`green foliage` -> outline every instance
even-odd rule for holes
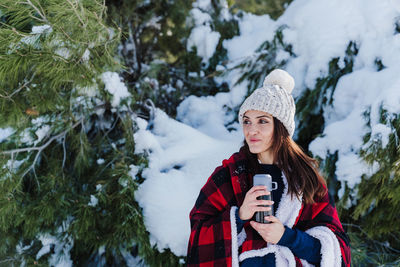
[[[395,267],[400,265],[400,259],[399,257],[400,251],[392,248],[386,243],[377,241],[366,233],[360,226],[352,224],[347,224],[343,225],[347,228],[347,233],[349,236],[351,241],[351,245],[352,265],[355,266],[391,266]]]
[[[342,222],[352,229],[347,229],[351,239],[353,265],[359,266],[399,266],[398,256],[400,251],[399,220],[398,212],[400,208],[399,157],[399,136],[400,122],[398,114],[391,114],[381,107],[379,123],[391,129],[387,144],[383,144],[383,136],[372,134],[371,108],[367,109],[364,114],[366,121],[366,126],[369,130],[363,138],[364,144],[358,152],[363,160],[375,171],[371,174],[364,174],[359,184],[354,188],[350,188],[346,182],[341,183],[337,180],[335,165],[338,159],[338,151],[329,151],[320,164],[328,183],[329,192],[335,197],[339,214]],[[357,53],[357,49],[354,44],[350,43],[346,52],[345,68],[338,68],[338,58],[331,60],[329,67],[329,76],[317,79],[316,88],[312,90],[306,90],[297,101],[297,113],[302,123],[298,132],[299,141],[305,148],[323,129],[323,109],[332,103],[332,96],[339,78],[352,71],[354,57]],[[380,60],[376,59],[377,72],[385,68]],[[343,191],[340,199],[337,194],[339,190]]]
[[[291,0],[232,0],[227,2],[231,5],[235,12],[237,9],[242,10],[259,15],[269,14],[273,19],[277,19],[284,11],[287,5],[293,1]]]
[[[213,3],[213,9],[209,11],[212,21],[210,27],[222,34],[216,52],[208,65],[205,65],[196,53],[196,48],[187,50],[187,41],[191,30],[194,26],[189,14],[193,1],[161,1],[157,0],[149,1],[110,1],[108,3],[110,17],[119,24],[124,33],[120,49],[120,53],[126,68],[122,75],[129,86],[134,87],[136,98],[141,105],[146,99],[151,99],[157,107],[162,109],[171,116],[175,116],[177,107],[188,95],[214,95],[219,92],[229,90],[226,86],[218,86],[214,80],[216,66],[226,59],[226,52],[222,47],[222,41],[238,34],[238,26],[235,20],[225,21],[220,18],[220,7],[218,3]]]
[[[3,1],[0,7],[6,22],[1,24],[0,39],[0,90],[2,114],[0,125],[5,124],[15,126],[26,123],[30,115],[45,114],[49,112],[58,112],[62,110],[72,112],[69,107],[70,103],[65,98],[73,98],[82,93],[77,90],[76,85],[82,88],[91,86],[98,77],[101,71],[100,66],[109,65],[111,70],[116,63],[111,54],[119,37],[118,31],[111,32],[111,28],[106,27],[102,22],[102,17],[106,8],[96,1],[86,1],[82,3],[75,1],[53,1],[29,1],[25,4],[18,4],[13,1]],[[44,27],[41,33],[30,33],[32,26]]]
[[[370,176],[365,175],[362,180],[358,188],[358,201],[354,215],[355,219],[362,218],[362,226],[371,236],[382,238],[389,237],[394,233],[400,232],[398,211],[400,208],[400,170],[399,166],[400,160],[399,148],[400,120],[399,115],[390,113],[382,107],[380,109],[380,123],[389,127],[392,131],[388,138],[388,143],[383,145],[383,138],[380,134],[376,135],[372,135],[372,129],[370,119],[367,125],[370,130],[364,138],[364,145],[360,152],[361,157],[370,165],[375,167],[376,171]],[[396,241],[396,247],[400,247],[400,243]]]
[[[344,65],[343,67],[339,65],[340,58],[333,58],[329,63],[329,67],[327,75],[325,77],[317,78],[314,89],[306,88],[296,100],[296,115],[297,119],[300,123],[297,127],[297,141],[304,149],[308,150],[309,143],[322,133],[324,126],[323,110],[326,106],[331,105],[333,100],[332,97],[339,79],[343,76],[351,72],[352,72],[354,59],[358,52],[358,49],[355,42],[350,42],[347,47],[345,55],[343,59]]]
[[[78,266],[96,265],[125,266],[127,257],[139,256],[151,262],[154,256],[161,255],[151,245],[143,221],[140,208],[135,200],[135,191],[142,180],[140,171],[147,166],[145,155],[136,155],[134,137],[135,123],[129,100],[123,100],[119,106],[113,107],[110,102],[113,96],[105,89],[100,75],[107,71],[119,70],[121,67],[116,56],[120,35],[120,29],[105,24],[106,8],[102,2],[94,0],[79,1],[71,0],[58,0],[17,2],[6,0],[0,4],[1,23],[0,28],[0,127],[12,127],[15,133],[0,144],[0,235],[3,241],[0,245],[0,261],[10,266],[29,265],[45,266],[63,256]],[[169,262],[178,263],[178,258],[167,255]],[[132,168],[139,170],[131,175]]]
[[[399,228],[399,218],[398,213],[400,200],[399,195],[400,191],[399,174],[399,146],[398,142],[399,128],[399,114],[390,114],[382,106],[380,110],[381,114],[379,123],[388,126],[392,129],[387,145],[383,146],[383,140],[381,135],[372,135],[371,118],[371,110],[367,109],[365,113],[366,125],[370,130],[364,135],[364,144],[359,153],[363,160],[375,170],[372,174],[364,174],[359,184],[354,188],[349,188],[347,183],[341,184],[337,181],[335,175],[330,175],[328,181],[336,187],[335,193],[343,185],[343,196],[339,200],[336,195],[338,211],[343,222],[349,227],[348,232],[351,239],[352,253],[352,261],[355,266],[399,266],[400,243]],[[324,170],[331,169],[330,174],[335,171],[334,165],[338,158],[327,156],[322,166]]]

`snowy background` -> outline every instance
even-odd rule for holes
[[[293,94],[296,99],[306,88],[314,88],[317,78],[327,76],[329,63],[334,58],[340,58],[339,64],[344,65],[345,51],[351,41],[355,42],[359,50],[354,62],[353,72],[341,77],[334,92],[332,105],[324,110],[325,128],[323,134],[311,143],[310,149],[314,154],[324,158],[327,153],[338,150],[338,160],[336,164],[336,174],[339,180],[352,188],[359,182],[362,174],[374,172],[374,168],[368,166],[359,159],[359,150],[363,144],[362,138],[368,131],[363,113],[370,108],[372,136],[382,139],[382,147],[387,144],[391,127],[379,123],[379,111],[382,106],[390,113],[400,113],[400,0],[294,0],[276,22],[267,15],[261,16],[246,13],[239,19],[240,35],[222,43],[228,53],[229,63],[225,66],[219,66],[218,70],[227,70],[254,55],[256,49],[264,42],[273,38],[276,30],[283,25],[287,26],[283,31],[284,41],[293,45],[294,58],[282,50],[277,56],[288,61],[285,69],[294,77],[296,84]],[[185,256],[190,232],[189,215],[200,190],[213,170],[241,146],[244,137],[238,123],[233,125],[234,130],[228,131],[224,125],[232,120],[232,115],[227,109],[237,107],[243,101],[247,91],[247,83],[234,84],[242,74],[239,70],[225,72],[224,76],[217,78],[218,83],[227,82],[231,91],[211,96],[201,97],[189,96],[179,106],[176,120],[167,116],[162,110],[156,109],[154,120],[149,123],[141,118],[136,119],[139,130],[135,133],[136,153],[149,152],[149,167],[142,172],[145,180],[139,187],[136,198],[143,210],[145,225],[150,234],[151,242],[161,250],[168,248],[177,256]],[[215,51],[220,35],[210,27],[211,16],[203,12],[210,6],[210,0],[199,0],[194,5],[191,13],[196,25],[189,38],[188,47],[196,46],[198,54],[206,64]],[[130,95],[115,73],[105,73],[102,78],[106,82],[114,79],[114,85],[121,82],[120,90],[111,87],[107,90],[114,95],[113,106],[118,105],[121,99]],[[0,143],[13,133],[11,129],[0,129]],[[376,59],[381,61],[384,68],[377,72]],[[132,165],[132,177],[138,172]],[[230,17],[226,9],[221,16]],[[297,120],[296,125],[302,124]]]
[[[367,131],[363,114],[366,109],[371,108],[371,120],[372,136],[376,135],[383,140],[383,147],[392,129],[385,125],[379,124],[379,109],[382,105],[391,113],[400,113],[400,34],[396,31],[395,26],[400,17],[400,1],[380,0],[294,0],[285,12],[276,22],[267,15],[261,16],[246,13],[240,20],[240,36],[224,41],[223,46],[227,49],[230,62],[228,66],[221,66],[220,69],[228,68],[253,55],[255,50],[266,40],[272,40],[276,29],[283,24],[288,26],[284,31],[284,42],[292,44],[296,57],[290,58],[284,51],[278,56],[289,61],[285,69],[292,74],[296,82],[294,97],[298,96],[305,88],[314,88],[317,78],[325,76],[328,72],[329,61],[336,57],[340,58],[340,64],[344,64],[345,52],[350,41],[355,42],[359,49],[352,72],[340,79],[333,96],[333,106],[324,111],[325,127],[323,135],[312,142],[309,148],[313,153],[324,158],[327,152],[338,150],[339,158],[336,165],[336,173],[339,179],[352,187],[359,182],[363,173],[369,173],[374,171],[359,159],[358,151],[362,144],[362,137]],[[138,154],[144,150],[150,151],[150,166],[144,173],[145,181],[139,188],[136,198],[143,209],[146,227],[150,233],[151,241],[161,250],[169,248],[178,256],[185,256],[190,232],[189,213],[198,195],[199,191],[215,168],[242,145],[243,135],[237,123],[236,130],[230,132],[223,126],[233,118],[226,108],[237,106],[243,101],[247,91],[246,82],[233,86],[241,73],[230,71],[218,81],[230,84],[230,91],[207,97],[188,97],[179,105],[177,120],[170,118],[160,110],[155,111],[154,128],[148,129],[146,120],[137,119],[140,129],[135,136]],[[196,2],[191,13],[196,22],[188,43],[197,47],[197,53],[206,62],[212,55],[218,41],[219,34],[212,31],[209,25],[210,16],[200,10],[207,10],[210,1],[205,0]],[[386,68],[378,72],[375,63],[378,57]]]

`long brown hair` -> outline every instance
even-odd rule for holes
[[[314,159],[305,154],[303,150],[290,137],[287,130],[281,122],[274,117],[274,130],[272,144],[272,149],[274,157],[274,161],[277,165],[284,173],[287,179],[288,185],[288,193],[299,198],[302,193],[305,204],[310,204],[314,203],[314,197],[322,197],[327,193],[325,179],[319,174],[318,167],[318,162]],[[250,163],[250,172],[254,174],[260,171],[260,165],[258,162],[257,155],[250,152],[247,142],[244,140],[244,148]]]

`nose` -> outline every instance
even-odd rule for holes
[[[258,133],[259,130],[257,126],[258,125],[252,124],[250,125],[249,126],[248,131],[250,135],[254,135]]]

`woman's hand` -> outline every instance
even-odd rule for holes
[[[264,195],[268,195],[271,193],[270,192],[266,190],[266,186],[254,186],[246,193],[245,198],[242,205],[239,210],[239,216],[241,220],[247,220],[251,219],[256,211],[267,211],[271,210],[271,207],[262,207],[259,205],[273,205],[274,201],[264,200],[257,200],[257,197]]]
[[[264,218],[271,222],[271,223],[267,224],[259,223],[254,221],[250,221],[251,226],[256,230],[265,241],[274,244],[278,243],[282,236],[283,236],[285,229],[283,225],[279,220],[279,219],[273,216],[267,216]]]

